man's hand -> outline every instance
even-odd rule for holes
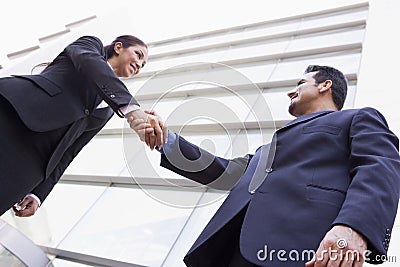
[[[340,267],[363,267],[365,252],[367,248],[367,242],[363,236],[348,226],[336,225],[329,231],[328,231],[323,240],[322,240],[316,253],[315,259],[306,263],[305,267]]]
[[[16,216],[21,217],[27,217],[31,216],[35,214],[39,207],[39,203],[36,200],[36,199],[30,196],[26,196],[22,201],[17,204],[13,206],[13,212],[14,210]]]
[[[141,110],[136,110],[127,114],[126,117],[130,126],[139,136],[141,141],[145,141],[152,151],[155,146],[162,149],[163,142],[166,142],[167,134],[167,129],[165,125],[160,116],[153,111],[148,111],[144,112]]]

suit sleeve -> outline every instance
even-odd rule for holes
[[[98,128],[95,128],[91,130],[84,132],[66,151],[62,157],[60,161],[48,178],[38,185],[31,193],[35,194],[40,199],[42,203],[46,199],[48,195],[52,190],[55,185],[60,179],[62,175],[73,160],[86,144],[88,144],[91,139],[100,131],[102,127]]]
[[[105,58],[105,54],[102,42],[97,37],[91,36],[83,36],[65,48],[65,51],[67,55],[71,60],[76,69],[96,85],[99,94],[105,101],[120,117],[124,117],[124,115],[120,110],[121,107],[131,104],[139,105],[137,101],[132,96],[127,88],[121,80],[115,74],[108,64]]]
[[[246,169],[252,155],[231,159],[226,159],[213,155],[207,151],[189,142],[178,135],[174,143],[168,145],[168,150],[164,144],[164,150],[161,156],[161,166],[192,180],[215,189],[224,190],[231,190],[241,177]]]
[[[350,158],[350,172],[351,182],[345,200],[339,213],[333,224],[343,224],[351,227],[364,235],[368,241],[368,248],[372,253],[367,256],[367,262],[374,263],[381,263],[381,255],[386,255],[399,201],[400,175],[400,162],[398,148],[398,138],[390,131],[384,118],[379,112],[371,108],[366,108],[359,111],[354,117],[351,126],[349,140],[351,149]]]

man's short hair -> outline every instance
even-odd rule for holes
[[[342,109],[346,98],[347,92],[347,80],[342,72],[332,67],[327,66],[313,65],[309,65],[306,69],[304,73],[317,72],[313,77],[315,80],[317,85],[327,80],[332,80],[332,85],[331,87],[332,91],[332,95],[333,101],[337,109],[340,110]]]

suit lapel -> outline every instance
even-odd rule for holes
[[[289,123],[276,131],[272,139],[271,143],[266,145],[262,147],[258,163],[251,180],[249,184],[249,188],[248,189],[250,193],[255,192],[261,185],[264,181],[272,169],[271,168],[274,160],[276,148],[277,138],[277,133],[290,128],[301,123],[306,122],[321,116],[322,116],[330,113],[334,111],[321,111],[314,113],[310,114],[299,117]]]

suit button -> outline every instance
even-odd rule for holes
[[[88,109],[85,109],[84,112],[86,115],[89,115],[90,113]]]
[[[266,173],[270,173],[274,170],[271,168],[267,168],[266,171]]]
[[[110,95],[111,98],[115,98],[115,95],[113,94]]]
[[[253,190],[249,192],[251,193],[249,194],[253,195],[255,192],[255,190]]]

